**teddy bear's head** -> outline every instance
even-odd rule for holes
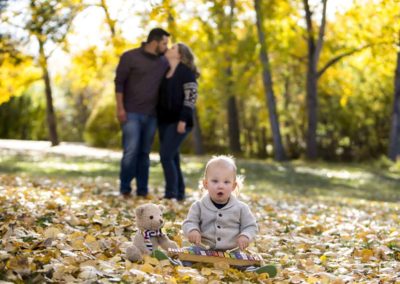
[[[163,214],[164,207],[160,205],[158,205],[151,203],[146,203],[148,204],[139,205],[141,206],[137,207],[135,211],[137,227],[141,230],[155,230],[153,231],[160,229],[164,225]]]

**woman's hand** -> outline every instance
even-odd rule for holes
[[[200,245],[201,243],[201,235],[199,231],[197,230],[193,230],[189,232],[188,236],[188,240],[192,243],[196,245]]]
[[[182,121],[179,121],[177,127],[177,132],[182,134],[185,133],[186,129],[186,122]]]
[[[242,250],[246,249],[249,245],[249,238],[243,235],[240,235],[237,240],[238,248],[239,246],[240,250]]]

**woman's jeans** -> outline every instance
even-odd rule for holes
[[[123,194],[129,194],[131,191],[131,183],[132,179],[136,178],[137,192],[137,196],[146,196],[148,193],[148,185],[150,161],[149,157],[157,125],[157,120],[155,116],[129,112],[127,115],[127,121],[122,126],[122,133],[123,155],[121,162],[120,179],[120,192]]]
[[[175,198],[178,200],[183,200],[185,197],[185,187],[184,180],[181,169],[180,164],[180,156],[179,149],[187,134],[191,131],[192,127],[187,127],[185,133],[182,134],[177,132],[177,123],[165,123],[163,124],[159,124],[160,152],[160,158],[163,169],[166,186],[164,198],[169,198],[167,199]]]

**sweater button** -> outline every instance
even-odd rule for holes
[[[217,241],[221,241],[221,238],[219,237],[218,236]]]
[[[222,214],[220,212],[218,216],[221,217],[222,217]]]

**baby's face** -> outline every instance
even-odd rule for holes
[[[233,168],[228,162],[219,161],[212,164],[210,164],[207,170],[205,179],[203,181],[203,185],[206,190],[208,190],[210,196],[213,201],[218,204],[223,204],[227,203],[232,193],[236,187],[236,177],[235,172]]]

